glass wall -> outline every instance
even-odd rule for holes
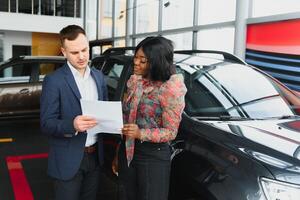
[[[251,16],[254,17],[259,17],[271,15],[282,14],[290,13],[295,12],[299,12],[300,10],[300,1],[298,0],[275,0],[277,1],[271,0],[252,0],[253,2],[252,7],[252,11]]]
[[[4,34],[0,33],[0,62],[4,61],[3,60],[3,56],[4,58],[3,53],[3,35]]]
[[[33,1],[31,0],[22,0],[17,2],[19,3],[18,7],[19,8],[18,11],[20,13],[27,13],[31,14],[32,12],[32,5]]]
[[[162,18],[162,28],[163,30],[170,29],[186,27],[193,26],[193,16],[194,0],[183,0],[185,1],[179,0],[175,0],[171,1],[165,0],[163,2],[162,13],[163,17]]]
[[[184,33],[168,35],[163,35],[167,38],[173,41],[174,49],[181,50],[191,50],[192,48],[192,32],[184,32]]]
[[[99,0],[100,4],[100,20],[99,25],[100,33],[98,39],[115,41],[113,46],[133,46],[146,37],[156,35],[161,35],[173,40],[176,49],[199,49],[222,50],[230,53],[234,52],[235,27],[237,23],[244,20],[245,25],[248,21],[246,17],[238,15],[239,19],[237,21],[236,16],[240,12],[236,12],[237,2],[239,3],[238,7],[246,6],[249,11],[248,19],[286,13],[296,12],[300,13],[300,1],[294,0],[247,0],[245,4],[240,4],[241,1],[235,0]],[[126,24],[128,31],[126,33]]]
[[[124,39],[122,40],[115,40],[114,43],[114,47],[124,47],[125,45],[125,40]]]
[[[9,12],[17,12],[18,8],[17,10],[17,1],[19,0],[8,0],[9,4],[10,4],[9,8],[11,9],[9,10],[7,11]]]
[[[137,4],[135,5],[137,6],[131,5],[131,8],[136,10],[136,33],[142,33],[149,32],[153,32],[158,30],[158,17],[159,1],[155,0],[136,0]]]
[[[224,1],[216,0],[199,0],[199,5],[198,10],[199,8],[198,15],[198,20],[200,25],[206,24],[210,24],[222,22],[231,21],[235,20],[236,6],[236,0],[222,0]]]
[[[7,12],[9,8],[8,4],[9,6],[8,1],[10,0],[2,0],[0,4],[0,11],[2,11]]]
[[[41,12],[39,12],[43,15],[52,15],[50,16],[54,15],[55,11],[54,10],[54,1],[52,0],[44,0],[40,7],[41,8]],[[60,11],[63,10],[62,6],[61,8],[57,9]],[[62,13],[61,11],[60,13]]]
[[[75,17],[80,17],[81,15],[81,1],[83,0],[1,0],[0,7],[0,11],[5,12],[13,12],[30,14],[49,15],[54,16]]]
[[[33,4],[34,2],[33,7],[33,14],[40,14],[40,9],[41,11],[39,1],[41,0],[34,0]]]
[[[113,8],[113,4],[112,0],[102,0],[100,4],[100,14],[99,39],[112,37],[112,18]]]
[[[115,12],[114,21],[115,19],[114,33],[116,37],[121,36],[125,36],[126,28],[126,0],[116,0],[115,7]]]
[[[98,39],[112,39],[114,41],[114,46],[133,46],[143,39],[148,36],[159,35],[165,36],[173,41],[175,49],[182,49],[205,48],[219,50],[225,50],[229,52],[233,52],[234,44],[234,25],[236,5],[236,0],[227,0],[223,1],[215,0],[126,0],[100,0],[101,4],[100,9],[100,35]],[[126,36],[126,24],[127,23],[128,32]],[[114,35],[111,30],[113,25]],[[229,27],[228,22],[231,22]]]
[[[86,1],[86,6],[87,11],[85,15],[86,25],[85,30],[86,28],[86,32],[89,38],[89,40],[96,40],[97,38],[97,16],[98,18],[97,9],[97,0],[88,0],[90,1]]]
[[[197,45],[198,49],[216,50],[225,51],[231,53],[233,53],[234,47],[234,31],[235,31],[234,27],[229,27],[231,28],[217,28],[213,29],[201,30],[198,33],[198,41]]]

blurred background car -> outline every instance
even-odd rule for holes
[[[52,72],[59,67],[64,64],[65,60],[64,56],[20,56],[8,60],[4,62],[0,63],[0,119],[6,119],[13,118],[11,119],[22,118],[39,118],[40,106],[40,97],[43,79],[45,75]]]
[[[175,51],[175,63],[178,73],[183,74],[188,91],[185,98],[186,104],[177,138],[172,143],[172,164],[169,200],[189,199],[224,200],[232,199],[237,200],[251,199],[260,200],[294,200],[299,199],[300,193],[300,99],[295,93],[287,88],[281,83],[258,69],[248,65],[243,61],[229,53],[217,51],[195,50],[191,51]],[[107,51],[92,60],[92,65],[101,70],[106,76],[110,100],[122,100],[126,87],[126,82],[132,73],[133,48],[114,48]],[[111,172],[111,164],[116,145],[121,140],[118,136],[107,134],[105,138],[105,170],[111,174],[111,178],[116,181],[117,177]],[[122,192],[122,186],[120,186],[120,196]]]

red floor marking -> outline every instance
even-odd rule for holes
[[[15,200],[32,200],[34,199],[29,185],[21,163],[22,160],[32,159],[43,158],[47,158],[49,154],[45,153],[40,154],[25,155],[19,156],[8,156],[6,157],[6,161],[10,177],[11,182],[13,189]]]

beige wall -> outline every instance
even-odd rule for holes
[[[39,33],[35,32],[33,33],[32,34],[32,55],[52,55],[54,56],[59,55],[61,54],[60,49],[60,45],[59,36],[58,34],[50,33]]]

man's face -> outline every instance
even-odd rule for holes
[[[79,34],[77,38],[74,40],[65,40],[64,43],[63,48],[62,46],[61,50],[63,54],[72,65],[75,68],[80,71],[84,71],[88,64],[89,60],[89,44],[86,36],[82,34]]]

